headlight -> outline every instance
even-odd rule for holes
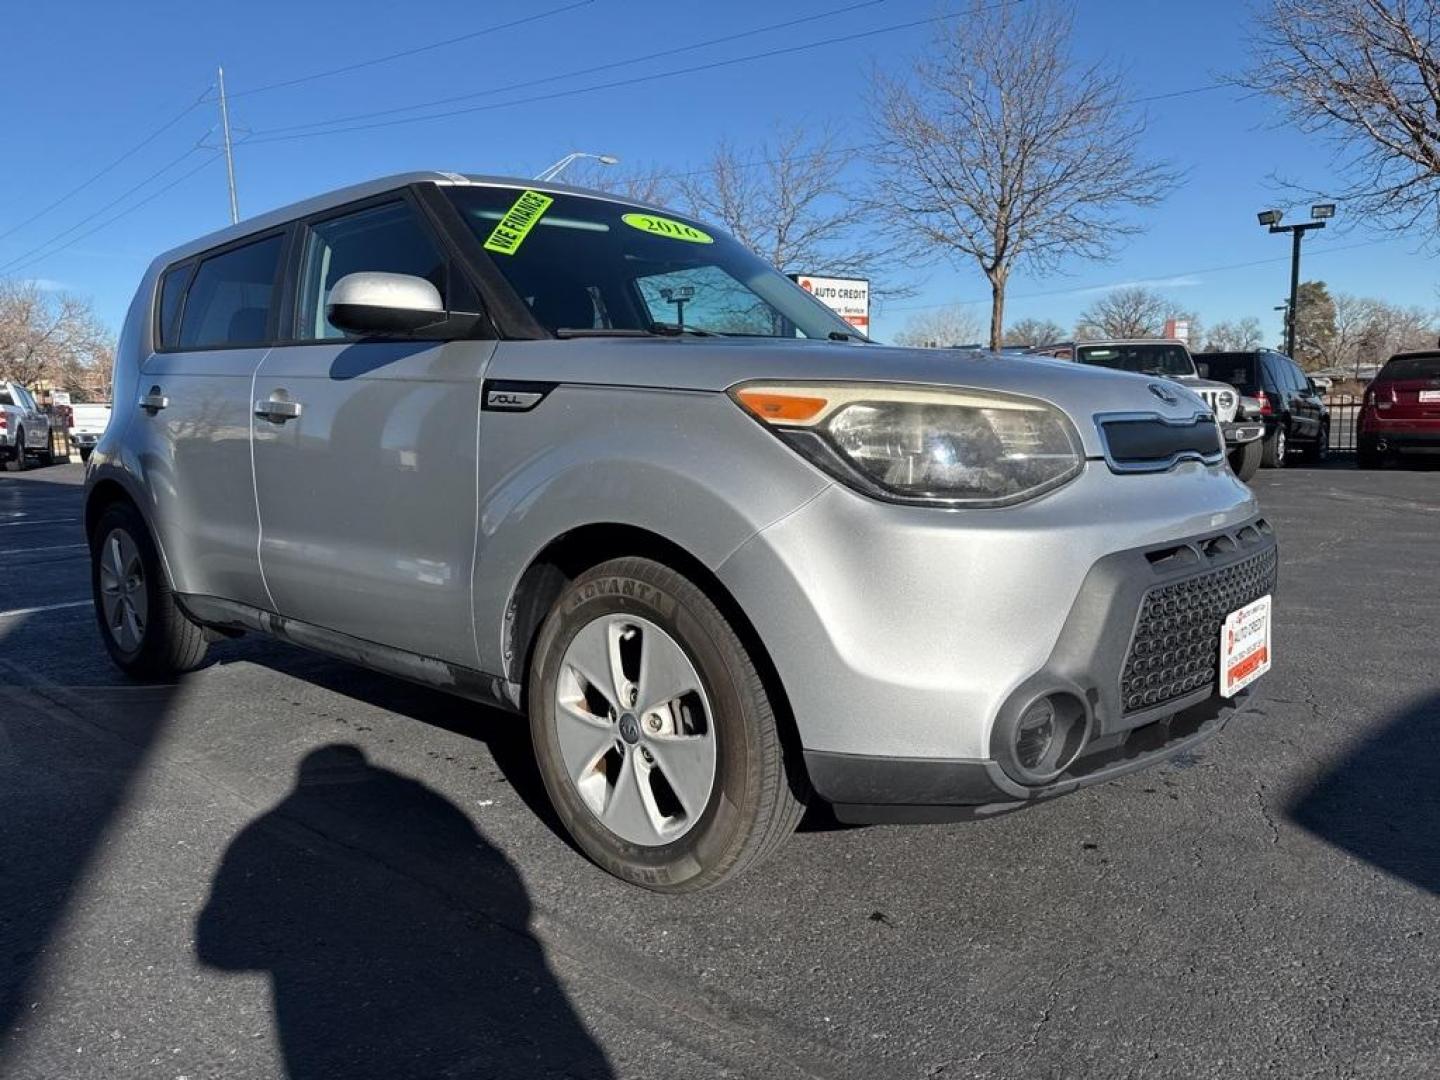
[[[1227,413],[1235,407],[1237,399],[1234,393],[1230,391],[1221,391],[1217,398],[1219,406],[1222,411]]]
[[[860,384],[747,384],[732,391],[737,402],[787,443],[830,474],[865,493],[893,501],[954,506],[1005,506],[1030,499],[1061,485],[1079,473],[1084,459],[1077,433],[1062,411],[1038,400],[995,392]]]

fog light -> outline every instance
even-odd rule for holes
[[[1040,786],[1054,781],[1071,766],[1084,747],[1088,731],[1088,715],[1083,704],[1070,693],[1056,692],[1036,698],[1012,721],[996,726],[997,758],[1004,769],[1013,779],[1028,786]]]

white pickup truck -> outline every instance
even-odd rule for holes
[[[94,447],[110,421],[112,407],[110,403],[75,403],[70,406],[72,418],[69,430],[70,444],[78,450],[83,460],[88,461]]]
[[[51,464],[54,460],[51,450],[50,417],[40,409],[32,395],[19,383],[0,381],[0,469],[8,462],[21,471],[28,467],[31,458],[37,459],[43,464]]]

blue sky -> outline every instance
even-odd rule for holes
[[[0,268],[7,273],[92,297],[101,316],[117,329],[138,277],[155,252],[228,222],[224,169],[197,141],[215,142],[216,108],[210,101],[182,114],[213,83],[215,64],[225,64],[235,126],[249,132],[235,153],[242,216],[356,180],[414,167],[530,175],[573,148],[614,153],[630,164],[682,170],[698,167],[722,136],[742,145],[762,139],[779,123],[829,124],[843,144],[866,142],[865,89],[871,67],[900,70],[934,33],[930,25],[883,33],[866,31],[937,14],[935,0],[891,0],[705,49],[680,51],[691,43],[845,7],[856,0],[685,2],[681,0],[433,0],[406,8],[378,0],[122,4],[90,1],[62,5],[15,5],[6,15],[7,56],[0,70],[5,163],[0,173]],[[1270,236],[1255,223],[1255,211],[1276,203],[1303,217],[1268,180],[1276,170],[1323,187],[1330,176],[1330,148],[1281,126],[1269,103],[1227,88],[1151,102],[1144,151],[1186,169],[1187,181],[1164,205],[1139,217],[1146,230],[1108,263],[1072,263],[1061,276],[1011,279],[1008,317],[1050,317],[1066,325],[1106,287],[1123,282],[1149,283],[1210,322],[1254,315],[1278,338],[1278,305],[1288,288],[1288,238]],[[1076,55],[1113,64],[1143,97],[1202,87],[1244,64],[1248,13],[1240,0],[1078,0]],[[1335,289],[1434,307],[1438,275],[1417,243],[1370,233],[1345,220],[1343,205],[1334,227],[1307,237],[1304,276],[1323,278]],[[436,120],[296,139],[265,139],[283,127],[504,87],[653,53],[654,59],[455,103],[451,108],[501,105]],[[918,308],[969,300],[978,319],[988,314],[988,288],[976,269],[942,265],[914,275],[919,293],[878,314],[874,333],[884,339]],[[851,41],[672,77],[510,105],[500,104],[849,34]],[[350,72],[253,93],[247,91],[565,7],[553,16]],[[31,223],[24,222],[177,115],[180,119],[106,175]]]

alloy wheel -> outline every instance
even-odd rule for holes
[[[580,628],[566,648],[559,670],[553,720],[567,775],[586,806],[606,828],[629,843],[656,847],[679,839],[697,823],[710,800],[715,781],[717,750],[710,704],[694,664],[677,641],[652,621],[626,614],[610,614],[596,618]]]
[[[148,601],[143,564],[138,546],[126,530],[117,528],[111,531],[103,541],[99,557],[100,596],[107,629],[118,648],[126,654],[138,652],[143,642],[148,612]]]

